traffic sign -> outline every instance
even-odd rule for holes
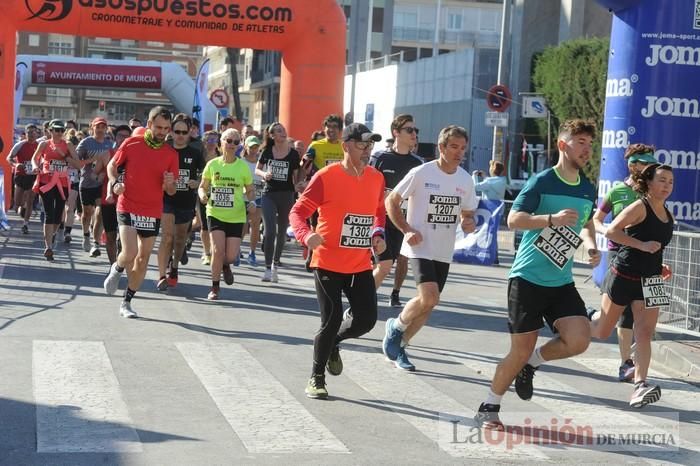
[[[228,107],[229,103],[229,96],[225,89],[216,89],[211,93],[210,97],[210,101],[218,108],[224,108]]]
[[[495,112],[505,112],[509,108],[512,99],[512,95],[509,89],[506,86],[498,84],[491,87],[488,91],[486,98],[486,102],[489,109]]]
[[[510,114],[501,112],[485,112],[485,122],[486,126],[499,127],[508,127],[509,115]]]
[[[541,96],[523,96],[522,117],[525,118],[546,118],[548,113],[545,97]]]

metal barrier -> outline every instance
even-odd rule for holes
[[[671,268],[673,275],[667,288],[671,296],[671,306],[661,311],[658,320],[660,324],[685,332],[700,333],[700,233],[677,231],[664,253],[664,262]]]

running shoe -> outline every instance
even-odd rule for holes
[[[187,253],[187,249],[184,249],[180,260],[180,264],[183,265],[187,265],[189,260],[189,258]]]
[[[176,268],[171,268],[171,269],[167,277],[167,281],[168,287],[174,288],[177,286],[178,280],[178,269]]]
[[[119,281],[122,274],[122,272],[119,272],[116,268],[118,263],[114,262],[110,268],[110,271],[103,284],[105,292],[109,295],[113,295],[117,290],[119,285]]]
[[[90,252],[91,247],[90,244],[90,236],[88,235],[83,235],[83,239],[82,246],[84,251],[86,252]]]
[[[201,260],[202,265],[209,266],[211,263],[211,256],[209,255],[202,255]]]
[[[120,306],[120,315],[125,318],[137,318],[138,316],[136,312],[132,309],[131,304],[130,302],[122,302]]]
[[[590,307],[586,307],[586,312],[588,320],[592,321],[594,316],[596,312],[598,312],[597,310],[589,306]]]
[[[28,224],[27,226],[26,224],[22,226],[21,230],[23,234],[27,234],[29,233]]]
[[[653,403],[659,400],[661,396],[661,388],[657,386],[650,387],[645,381],[635,383],[635,388],[630,400],[630,406],[634,408],[642,408],[648,404]]]
[[[325,374],[319,374],[317,375],[312,375],[308,382],[307,386],[305,390],[307,397],[315,399],[326,399],[328,396],[328,392],[325,385]]]
[[[212,287],[209,292],[207,298],[208,300],[213,301],[220,299],[219,298],[219,288],[216,288]]]
[[[169,285],[168,281],[166,277],[161,277],[158,281],[156,286],[157,290],[162,292],[167,290],[169,286]]]
[[[399,294],[394,292],[392,292],[390,298],[390,306],[393,307],[402,307],[402,304],[399,298]]]
[[[329,373],[334,376],[337,376],[341,374],[343,369],[343,364],[342,360],[340,356],[339,347],[337,344],[333,349],[331,353],[326,366]]]
[[[482,403],[479,408],[474,418],[477,424],[482,428],[488,430],[494,430],[503,431],[505,428],[499,417],[500,405]]]
[[[271,282],[272,278],[272,270],[270,269],[266,269],[262,278],[262,281],[265,282]]]
[[[95,258],[100,256],[102,254],[98,245],[94,245],[90,250],[90,257],[91,257]]]
[[[630,358],[624,362],[624,364],[620,366],[619,371],[618,380],[621,382],[633,382],[635,374],[635,368],[634,363]]]
[[[407,354],[404,347],[401,347],[396,359],[394,363],[397,368],[400,369],[411,372],[415,371],[415,365],[412,364],[408,358]]]
[[[185,246],[187,251],[191,250],[193,243],[195,239],[195,232],[191,232],[186,241],[186,242]]]
[[[382,346],[384,355],[391,361],[396,361],[397,358],[401,349],[401,343],[403,332],[396,328],[395,327],[395,323],[396,319],[391,318],[386,321],[386,328]]]
[[[516,392],[521,399],[526,401],[531,399],[533,394],[533,378],[535,373],[538,368],[527,363],[520,371],[516,377],[515,382],[515,386]]]
[[[44,250],[44,257],[45,257],[47,261],[51,262],[54,261],[54,254],[52,249],[48,248]]]
[[[223,272],[224,280],[227,285],[233,285],[234,281],[234,276],[229,265],[225,264],[223,267]]]
[[[277,267],[275,266],[273,266],[271,270],[271,282],[274,283],[278,283],[279,280],[278,275]]]
[[[274,266],[278,268],[283,267],[281,260],[274,260],[273,263]]]
[[[249,265],[254,267],[258,265],[257,263],[255,251],[252,251],[248,254],[247,261]]]
[[[353,309],[349,308],[345,310],[343,314],[343,320],[346,320],[354,318],[353,317],[352,310]]]
[[[64,243],[69,244],[67,243],[71,243],[72,239],[72,237],[70,233],[64,233]]]

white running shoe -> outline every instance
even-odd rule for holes
[[[278,283],[278,275],[277,268],[273,265],[272,269],[271,270],[271,282],[274,283]]]
[[[82,246],[84,251],[86,252],[90,252],[91,247],[90,243],[90,239],[89,235],[87,236],[84,235],[83,238]]]
[[[114,262],[110,268],[110,271],[108,275],[105,279],[103,284],[105,293],[109,295],[113,295],[117,291],[119,284],[120,278],[123,272],[119,272],[116,268],[118,263]]]
[[[266,269],[262,278],[262,281],[265,282],[271,282],[272,280],[272,273],[271,269]]]
[[[137,318],[138,316],[136,312],[131,308],[131,303],[129,302],[122,302],[120,308],[120,313],[121,317],[128,318]]]

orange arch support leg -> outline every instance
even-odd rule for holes
[[[16,31],[14,27],[5,23],[4,21],[0,21],[0,95],[4,96],[5,108],[3,112],[0,112],[0,136],[3,148],[0,152],[0,165],[4,172],[5,210],[9,209],[11,200],[12,180],[11,168],[6,160],[13,144],[14,118],[14,97],[16,48]]]

